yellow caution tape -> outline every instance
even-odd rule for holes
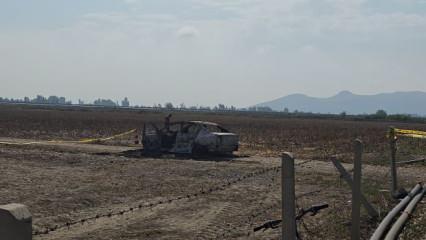
[[[133,129],[126,132],[115,135],[108,137],[104,138],[100,138],[84,139],[77,141],[77,143],[88,143],[97,142],[101,142],[114,139],[117,138],[128,135],[136,131],[136,129]]]
[[[412,130],[400,129],[396,129],[395,127],[394,131],[395,135],[399,136],[408,137],[417,138],[421,138],[426,139],[426,132],[424,131]]]
[[[414,134],[400,134],[402,135],[397,135],[399,136],[406,137],[417,138],[426,139],[426,136],[422,135]]]
[[[132,133],[136,132],[136,129],[132,129],[123,133],[117,134],[109,137],[103,138],[93,138],[83,139],[75,141],[59,140],[44,141],[26,142],[21,143],[17,142],[0,142],[0,144],[7,145],[25,145],[40,144],[59,143],[85,143],[102,142],[113,139],[128,135]]]
[[[28,145],[40,143],[42,142],[27,142],[23,143],[13,142],[0,142],[0,144],[5,145]]]
[[[395,131],[395,133],[400,134],[413,134],[422,135],[426,136],[426,132],[424,131],[412,130],[398,129],[394,129]]]

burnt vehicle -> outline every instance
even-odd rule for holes
[[[233,151],[237,151],[239,144],[239,135],[230,132],[218,124],[210,122],[198,121],[169,122],[170,115],[166,119],[163,129],[153,124],[145,124],[142,137],[143,137],[142,142],[144,147],[144,151],[154,153],[159,153],[163,152],[181,154],[232,154]]]

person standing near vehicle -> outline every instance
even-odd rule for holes
[[[170,119],[172,116],[172,114],[169,114],[165,119],[165,129],[168,133],[170,130]]]

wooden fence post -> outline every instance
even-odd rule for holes
[[[361,140],[357,139],[354,145],[354,171],[352,193],[352,210],[351,214],[352,222],[351,236],[351,240],[360,240],[360,215],[361,193],[361,166],[363,146]]]
[[[16,204],[12,204],[4,205],[0,206],[0,239],[11,240],[32,240],[32,218],[31,214],[26,206],[21,204]]]
[[[294,163],[294,159],[291,153],[286,152],[282,156],[282,240],[296,240],[296,231],[295,208],[295,182]]]
[[[340,162],[334,157],[331,160],[332,162],[343,178],[347,183],[350,187],[352,190],[353,186],[353,181],[352,176],[348,173]],[[368,214],[373,218],[375,218],[379,216],[379,214],[375,208],[369,203],[365,196],[364,196],[361,191],[361,196],[360,194],[361,200],[361,204],[364,205],[365,209],[366,209]]]
[[[396,156],[397,148],[396,146],[397,140],[395,132],[395,128],[391,127],[389,133],[391,157],[390,160],[391,182],[391,192],[392,196],[396,196],[398,187],[397,180],[396,160]]]

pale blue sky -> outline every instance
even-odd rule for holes
[[[246,106],[294,93],[303,93],[314,96],[330,96],[341,90],[348,90],[361,94],[416,90],[426,91],[426,0],[237,0],[12,0],[0,0],[0,96],[15,97],[58,94],[75,100],[79,98],[90,101],[98,97],[120,99],[127,95],[133,104],[149,105],[171,101],[176,104],[185,103],[189,105],[214,105],[218,103],[240,106]]]

